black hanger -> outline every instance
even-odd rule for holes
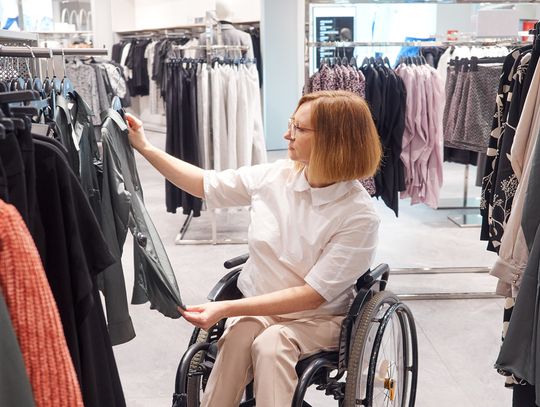
[[[0,117],[0,123],[4,128],[7,132],[13,132],[15,128],[15,124],[14,123],[10,118],[6,117],[2,117],[1,119]]]
[[[39,115],[39,111],[35,107],[29,106],[15,106],[17,107],[12,107],[9,109],[12,114],[18,114],[27,116],[34,117]]]
[[[0,93],[0,106],[2,110],[6,116],[10,116],[10,103],[16,103],[32,101],[36,101],[40,100],[40,95],[36,91],[30,90],[24,90],[22,91],[16,91]]]

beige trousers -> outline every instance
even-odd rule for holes
[[[253,380],[257,407],[286,407],[290,406],[298,380],[295,368],[297,361],[323,350],[332,350],[337,349],[343,316],[328,316],[293,320],[276,317],[244,317],[230,318],[227,322],[227,328],[218,342],[218,355],[213,369],[210,375],[201,403],[201,407],[238,407],[246,385]]]

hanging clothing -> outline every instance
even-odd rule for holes
[[[57,308],[38,253],[30,235],[16,208],[0,200],[0,234],[2,238],[2,244],[0,248],[0,290],[5,296],[7,306],[20,347],[37,407],[84,406],[75,370],[67,346]]]
[[[396,69],[396,73],[402,78],[406,91],[406,119],[402,142],[401,159],[404,165],[406,191],[401,192],[401,198],[411,197],[411,204],[424,203],[433,208],[438,207],[439,192],[443,182],[442,163],[444,159],[441,155],[443,139],[442,129],[443,107],[440,102],[444,96],[444,86],[437,71],[429,65],[411,65],[401,64]]]
[[[499,256],[490,273],[499,278],[497,293],[510,297],[516,297],[523,273],[527,264],[529,252],[521,226],[525,200],[531,174],[531,167],[530,163],[540,130],[540,111],[538,107],[540,102],[540,94],[538,90],[540,83],[540,69],[537,64],[530,89],[523,108],[515,133],[510,153],[510,158],[514,182],[506,185],[504,192],[510,192],[506,186],[517,184],[506,224],[499,248]]]
[[[347,90],[357,94],[363,98],[366,98],[366,81],[363,73],[354,66],[337,66],[331,67],[327,64],[322,64],[319,70],[312,75],[307,81],[303,90],[303,94],[324,90]],[[371,196],[376,195],[376,190],[375,181],[373,177],[369,177],[360,181]]]
[[[366,79],[366,99],[371,109],[373,118],[381,140],[384,160],[379,171],[375,176],[376,196],[381,198],[388,207],[398,216],[399,198],[399,192],[405,190],[404,167],[401,158],[402,142],[405,125],[406,91],[402,79],[389,67],[379,63],[362,65],[361,69]]]
[[[78,59],[74,59],[66,64],[66,76],[69,77],[74,87],[77,91],[88,104],[92,113],[92,122],[95,126],[100,124],[100,119],[99,115],[101,111],[96,73],[93,67],[84,63]]]
[[[42,260],[60,315],[64,332],[73,363],[80,383],[85,406],[126,406],[103,313],[100,297],[97,288],[96,276],[115,261],[110,253],[94,214],[75,174],[69,169],[65,155],[53,139],[35,138],[36,183],[39,212],[39,221],[42,226],[33,239],[42,246],[39,251],[42,255]]]
[[[185,66],[181,63],[168,63],[167,67],[166,120],[167,124],[166,145],[166,152],[178,158],[197,166],[201,165],[199,158],[199,145],[197,115],[197,76],[196,67],[192,65]],[[187,193],[166,180],[166,207],[168,212],[176,213],[177,208],[183,208],[183,213],[187,215],[192,212],[195,217],[199,217],[202,206],[202,200]]]
[[[209,169],[213,168],[213,163],[211,157],[212,145],[210,131],[211,127],[210,118],[210,103],[211,99],[210,90],[210,77],[208,67],[206,63],[197,65],[197,104],[198,136],[201,146],[199,157],[202,169]]]
[[[522,108],[520,97],[524,78],[530,57],[530,53],[519,55],[515,62],[515,67],[510,88],[512,92],[508,96],[507,118],[503,128],[499,135],[494,159],[491,164],[493,170],[490,175],[491,188],[489,192],[490,198],[488,205],[488,216],[486,220],[488,229],[488,250],[494,251],[498,253],[506,224],[511,211],[512,203],[518,183],[510,162],[509,156],[515,133],[515,129],[519,122]],[[488,149],[488,166],[490,153]],[[486,238],[483,233],[482,238]]]
[[[9,197],[9,202],[16,206],[26,223],[29,219],[25,169],[23,159],[13,126],[10,130],[6,129],[4,138],[0,138],[0,157],[7,181],[7,193]]]
[[[158,83],[154,80],[149,79],[149,85],[148,92],[150,109],[150,113],[154,114],[165,115],[164,104],[163,98],[161,96]],[[154,64],[154,60],[156,56],[156,45],[159,43],[156,41],[151,41],[146,48],[144,57],[147,62],[147,71],[150,78],[154,77],[152,73]]]
[[[113,229],[107,235],[116,236],[117,242],[112,241],[117,256],[123,245],[128,226],[134,238],[134,250],[135,282],[132,303],[139,304],[150,302],[152,308],[171,318],[180,317],[178,306],[184,307],[180,295],[174,272],[158,233],[144,205],[143,194],[136,166],[132,147],[129,142],[127,125],[118,112],[111,109],[104,113],[102,129],[104,160],[104,203],[103,210],[104,222],[108,222]],[[113,293],[125,292],[122,270],[117,266],[115,275],[105,276],[106,290],[110,288]],[[130,322],[127,312],[117,319],[129,328]]]
[[[536,177],[530,177],[527,187],[527,198],[524,204],[521,225],[525,241],[530,254],[527,265],[522,277],[520,287],[506,336],[503,343],[495,366],[522,379],[538,388],[540,384],[540,375],[537,370],[540,365],[538,342],[537,322],[540,317],[538,310],[540,298],[538,291],[540,263],[540,217],[538,213],[538,208],[540,204],[540,179]],[[531,174],[538,174],[540,170],[540,143],[537,142],[532,155],[529,170]],[[540,405],[540,394],[536,393],[536,403]]]
[[[3,369],[0,369],[0,405],[5,406],[32,407],[36,406],[28,376],[20,348],[2,292],[0,289],[0,330],[2,334],[0,337],[0,365]]]

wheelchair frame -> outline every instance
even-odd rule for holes
[[[390,272],[388,264],[382,264],[366,272],[356,282],[357,293],[351,306],[341,325],[338,351],[320,352],[298,362],[296,368],[298,375],[298,383],[293,398],[292,407],[310,406],[304,399],[308,387],[315,384],[318,390],[325,390],[325,395],[332,395],[341,407],[345,402],[345,383],[339,381],[348,370],[352,340],[352,335],[358,327],[359,321],[365,306],[377,293],[385,291]],[[199,342],[201,332],[200,328],[195,329],[188,348],[182,357],[177,370],[173,400],[173,407],[188,407],[188,379],[200,374],[205,385],[205,374],[207,378],[213,366],[213,361],[205,360],[212,353],[217,354],[217,347],[215,343],[224,332],[225,318],[211,328],[203,342]],[[418,364],[417,337],[413,316],[408,307],[398,300],[386,310],[382,318],[378,321],[379,325],[370,358],[370,367],[368,373],[368,383],[374,381],[375,367],[384,331],[392,316],[397,313],[406,315],[398,315],[402,331],[408,328],[405,335],[405,347],[412,350],[410,367],[407,362],[406,370],[411,373],[409,401],[408,405],[403,404],[399,407],[414,407],[415,402]],[[243,296],[235,284],[242,268],[236,268],[228,273],[216,284],[207,297],[211,301],[240,298]],[[248,259],[248,254],[226,261],[224,265],[226,269],[238,267]],[[246,388],[246,400],[239,407],[255,406],[251,382]],[[353,405],[363,405],[367,407],[371,405],[369,401],[373,394],[373,389],[366,388],[366,398],[362,400],[355,400]],[[338,371],[333,377],[329,376],[332,371]],[[197,354],[201,355],[202,362],[197,360]],[[409,384],[407,373],[404,385]],[[378,282],[378,288],[374,287]]]

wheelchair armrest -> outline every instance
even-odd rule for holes
[[[238,266],[243,264],[247,261],[249,257],[248,253],[241,255],[228,260],[224,262],[224,267],[227,269],[231,269]]]
[[[357,290],[364,288],[370,288],[376,281],[380,279],[386,284],[388,281],[390,270],[388,264],[382,264],[378,265],[374,270],[369,270],[357,280],[356,285]]]
[[[237,287],[237,283],[238,277],[241,271],[241,268],[238,268],[228,273],[223,277],[219,281],[211,290],[207,297],[211,301],[217,301],[237,299],[244,297]]]

